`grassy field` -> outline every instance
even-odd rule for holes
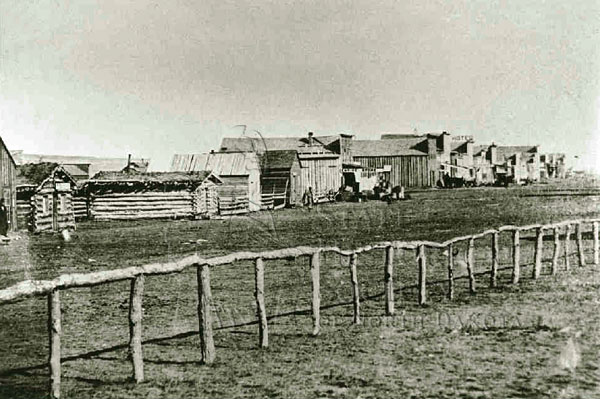
[[[580,398],[600,397],[600,289],[600,277],[593,265],[548,277],[549,262],[544,262],[544,278],[534,282],[529,279],[533,257],[533,241],[525,236],[522,243],[523,281],[518,287],[509,286],[510,270],[502,270],[498,289],[487,289],[490,249],[488,240],[478,241],[476,254],[479,292],[470,296],[465,279],[457,281],[456,301],[445,300],[446,283],[428,286],[429,303],[423,307],[417,306],[415,253],[404,250],[396,255],[397,316],[383,317],[383,251],[374,251],[359,258],[362,326],[351,326],[352,311],[347,259],[329,254],[322,263],[322,334],[310,338],[310,281],[306,258],[266,264],[266,300],[270,331],[270,349],[257,350],[258,335],[255,320],[253,269],[250,262],[212,269],[216,322],[217,363],[209,367],[200,365],[195,272],[147,278],[144,299],[144,355],[147,381],[138,386],[130,382],[131,367],[126,358],[128,295],[128,282],[63,291],[63,398],[325,397],[488,398],[520,397]],[[312,210],[294,209],[223,220],[108,223],[81,223],[72,243],[51,235],[25,237],[0,250],[0,289],[27,278],[44,279],[65,273],[110,269],[178,258],[197,251],[206,256],[241,250],[259,250],[301,245],[336,245],[345,248],[391,239],[421,239],[442,240],[505,224],[545,223],[574,218],[600,216],[600,187],[590,182],[557,186],[546,185],[507,189],[437,190],[412,193],[412,200],[390,204],[378,202],[321,205]],[[0,398],[42,398],[47,392],[46,298],[33,298],[3,306],[0,315]],[[558,361],[568,339],[578,334],[581,360],[575,373],[561,369]],[[429,252],[428,281],[444,278],[446,258],[438,251]],[[510,266],[510,235],[501,235],[501,266]],[[546,244],[545,259],[551,258],[551,246]]]

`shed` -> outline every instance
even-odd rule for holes
[[[201,154],[178,154],[174,155],[171,166],[171,172],[188,172],[202,170],[211,170],[218,175],[222,182],[217,188],[219,196],[219,211],[221,215],[228,215],[245,213],[249,211],[258,211],[261,207],[261,196],[260,165],[257,154],[252,152],[234,152],[228,153],[212,152]]]
[[[205,218],[216,215],[218,211],[218,201],[217,186],[222,184],[222,180],[216,175],[209,171],[187,172],[153,172],[145,173],[129,172],[100,172],[84,185],[83,190],[88,199],[90,206],[90,215],[95,220],[128,220],[158,218]]]
[[[42,163],[38,164],[27,164],[19,166],[17,180],[17,203],[21,212],[19,214],[20,227],[26,227],[34,232],[49,231],[58,231],[75,226],[75,220],[73,202],[73,195],[77,188],[76,180],[61,166],[51,163]]]
[[[301,167],[297,151],[293,150],[277,150],[273,151],[267,151],[260,155],[261,171],[261,179],[262,201],[263,208],[277,208],[285,206],[293,206],[301,204],[302,196],[302,188],[300,184],[301,172]]]

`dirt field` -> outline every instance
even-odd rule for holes
[[[396,317],[384,318],[382,250],[358,257],[363,325],[353,326],[347,259],[327,254],[322,263],[322,334],[316,338],[310,337],[310,283],[307,259],[266,263],[266,299],[270,333],[270,349],[257,350],[258,335],[255,320],[253,268],[250,262],[212,269],[216,322],[217,363],[209,367],[200,365],[195,272],[147,278],[144,299],[144,350],[146,382],[138,386],[130,382],[131,367],[126,358],[128,297],[128,282],[63,291],[63,398],[327,397],[484,398],[524,397],[579,398],[600,397],[600,289],[600,276],[596,267],[577,268],[573,253],[571,271],[549,276],[549,261],[545,261],[542,280],[530,281],[534,241],[524,236],[522,244],[523,282],[516,287],[509,285],[510,270],[502,270],[498,289],[488,289],[489,240],[478,241],[476,255],[479,289],[476,295],[468,294],[466,280],[457,281],[456,300],[450,303],[445,297],[446,283],[428,286],[429,303],[423,307],[417,306],[415,253],[406,250],[396,255]],[[338,245],[345,248],[391,239],[429,239],[438,241],[505,224],[547,223],[573,218],[600,217],[600,186],[575,182],[568,185],[416,192],[410,201],[387,204],[379,202],[322,205],[310,211],[299,208],[224,220],[109,223],[81,223],[73,242],[65,243],[57,236],[45,235],[26,237],[0,249],[0,289],[27,278],[44,279],[65,273],[110,269],[172,259],[197,251],[207,256],[247,249],[255,250],[304,245]],[[3,306],[0,318],[0,398],[43,398],[47,391],[46,298],[33,298]],[[568,339],[574,339],[582,357],[574,373],[558,367]],[[446,258],[438,250],[428,253],[430,282],[444,277]],[[510,266],[510,235],[501,235],[501,266]],[[546,245],[545,260],[551,257],[551,245]],[[586,236],[586,252],[591,252],[590,236]]]

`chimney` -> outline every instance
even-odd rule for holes
[[[131,162],[131,154],[128,154],[128,159],[127,163],[126,172],[128,173],[130,172]]]
[[[308,132],[308,145],[311,146],[313,145],[313,132]]]
[[[489,159],[491,164],[493,165],[497,163],[497,147],[495,143],[491,143],[493,144],[489,147]]]

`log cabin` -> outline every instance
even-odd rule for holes
[[[143,173],[123,171],[119,172],[100,172],[83,185],[82,191],[88,200],[90,217],[95,221],[114,220],[127,220],[173,218],[208,218],[217,215],[219,203],[217,186],[223,183],[218,176],[209,171],[187,172],[149,172]]]
[[[58,231],[75,227],[75,220],[73,202],[73,195],[77,188],[77,184],[75,180],[62,166],[51,163],[42,163],[40,164],[27,164],[19,166],[17,180],[17,201],[19,208],[19,226],[35,232],[52,231]]]

